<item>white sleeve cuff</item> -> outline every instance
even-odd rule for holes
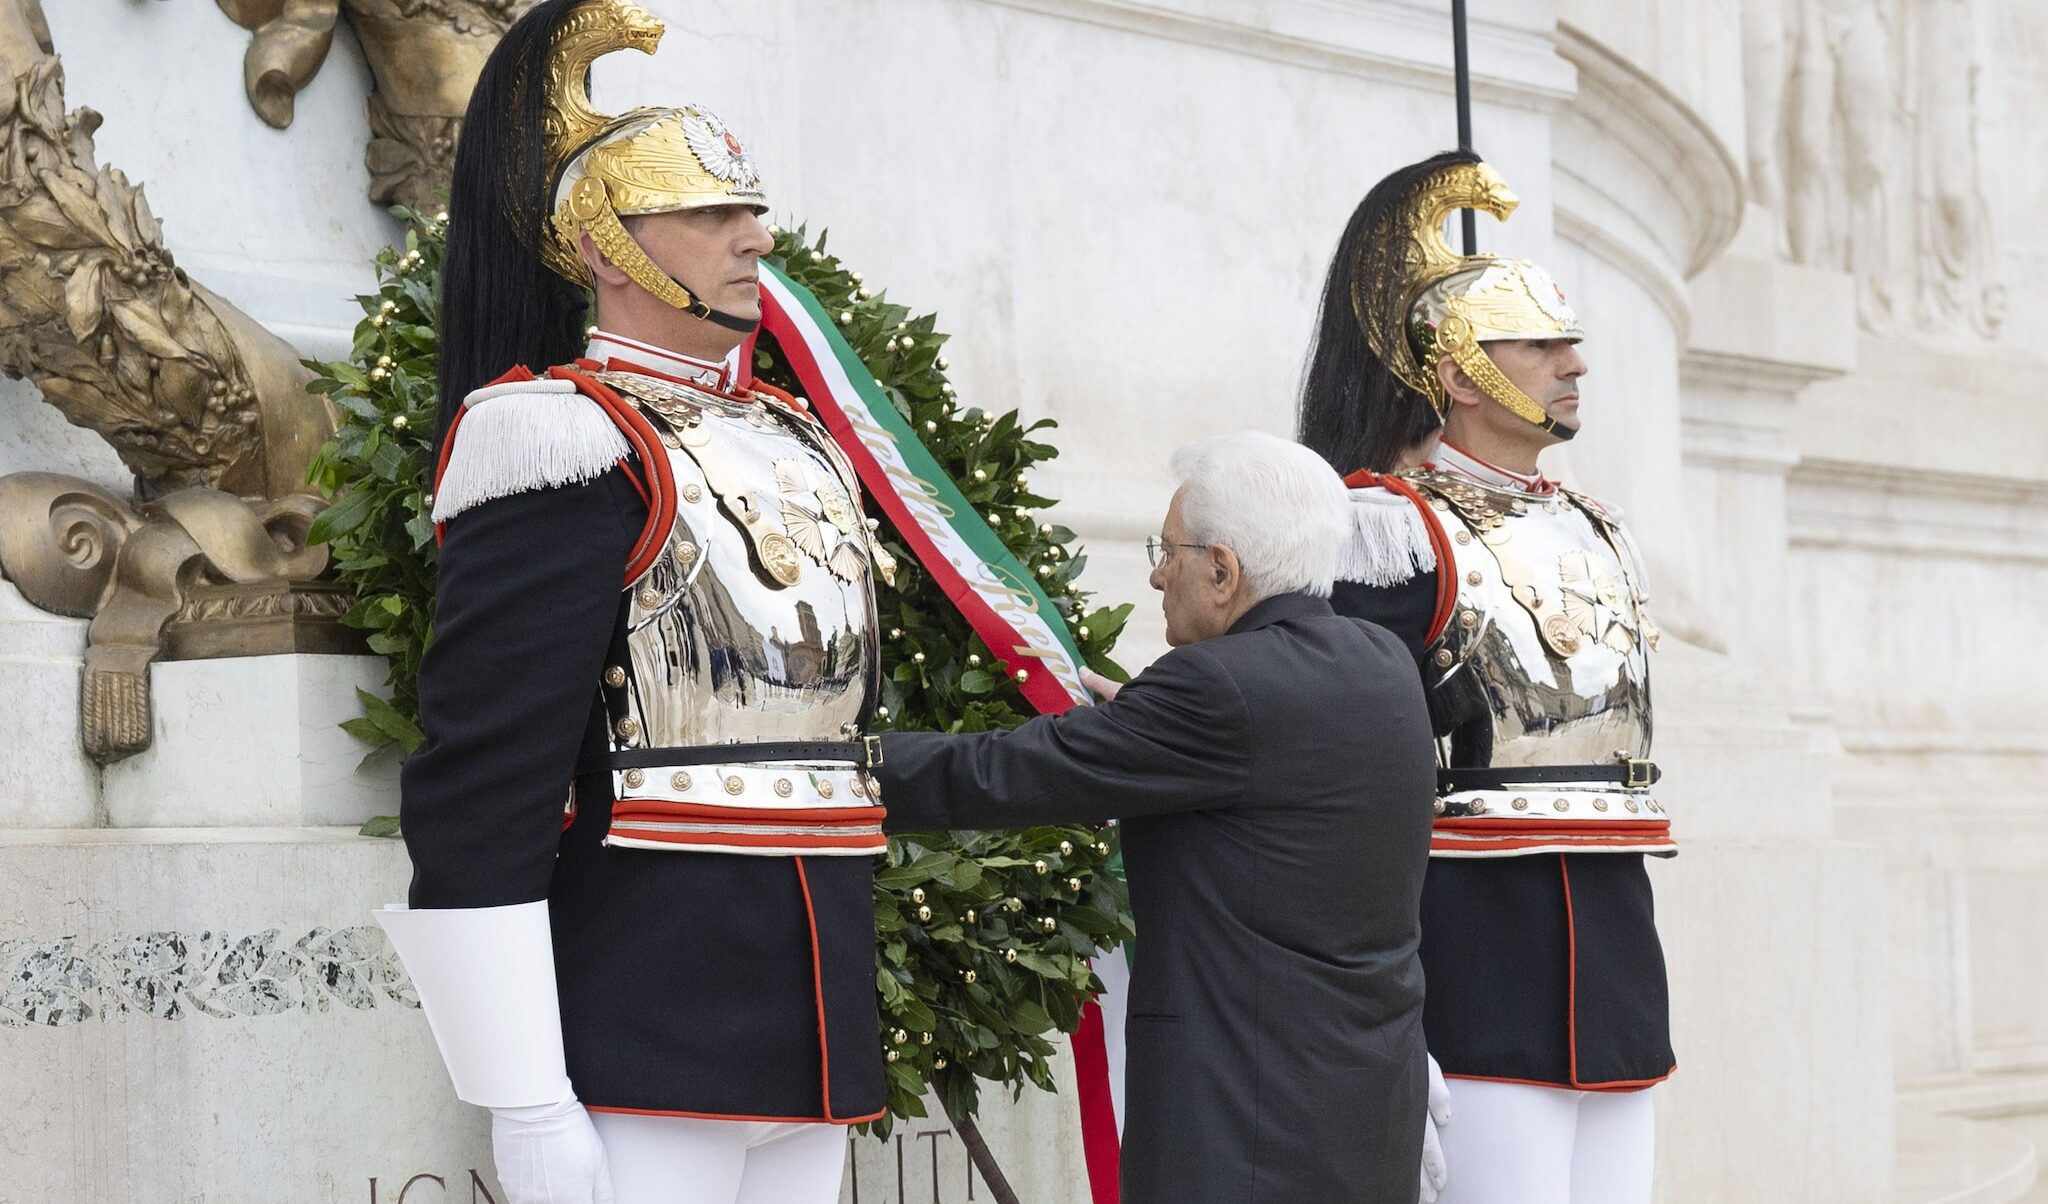
[[[392,904],[373,913],[391,940],[411,978],[460,1100],[491,1108],[544,1106],[574,1097],[566,1074],[547,903],[539,901],[519,905],[465,909],[412,909]]]

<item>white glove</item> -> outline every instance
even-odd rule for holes
[[[1420,1173],[1420,1204],[1434,1204],[1448,1182],[1447,1166],[1438,1131],[1439,1126],[1448,1124],[1451,1118],[1451,1100],[1449,1091],[1437,1062],[1432,1056],[1428,1058],[1428,1093]]]
[[[615,1204],[605,1151],[585,1108],[573,1095],[558,1104],[492,1109],[492,1140],[495,1165],[507,1204]]]

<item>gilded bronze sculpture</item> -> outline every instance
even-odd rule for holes
[[[32,604],[57,613],[91,618],[80,711],[85,750],[102,764],[135,753],[151,742],[146,666],[164,654],[201,657],[347,648],[351,643],[332,621],[347,608],[346,594],[321,581],[327,551],[304,541],[311,519],[325,504],[305,484],[308,462],[335,427],[331,405],[308,391],[298,351],[179,269],[138,186],[97,160],[92,138],[102,119],[93,110],[64,108],[63,74],[38,0],[0,0],[0,89],[0,371],[33,384],[72,422],[101,434],[135,476],[137,500],[122,499],[91,483],[41,472],[0,477],[0,568]]]
[[[371,176],[369,199],[381,205],[402,204],[423,212],[436,212],[448,187],[455,143],[469,97],[484,61],[509,25],[533,6],[536,0],[217,0],[228,17],[254,33],[245,60],[245,84],[251,104],[267,124],[281,129],[291,125],[295,95],[317,74],[330,47],[336,22],[345,15],[377,84],[367,99],[371,138],[364,159]]]

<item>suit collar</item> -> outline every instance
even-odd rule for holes
[[[1290,592],[1269,597],[1257,603],[1234,623],[1225,634],[1234,634],[1254,630],[1291,619],[1335,614],[1329,599],[1316,597],[1302,592]]]

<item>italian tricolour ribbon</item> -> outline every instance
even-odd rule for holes
[[[1090,700],[1079,676],[1081,659],[1050,599],[944,472],[844,338],[814,296],[767,263],[761,265],[763,331],[774,337],[803,387],[812,409],[854,466],[869,495],[889,517],[903,541],[991,650],[1006,659],[1011,671],[1030,670],[1019,687],[1026,700],[1041,713],[1059,713]],[[1112,1080],[1121,1076],[1123,1034],[1106,1026],[1098,1003],[1090,1000],[1074,1040],[1084,1152],[1094,1204],[1113,1204],[1119,1198],[1118,1171],[1121,1119]],[[1117,996],[1126,979],[1119,973],[1110,989]]]
[[[1006,662],[1011,673],[1028,671],[1018,688],[1028,702],[1041,713],[1059,713],[1090,698],[1080,678],[1081,659],[1050,599],[938,464],[835,326],[815,296],[765,262],[761,267],[763,330],[775,339],[803,387],[810,406],[854,466],[869,495],[889,517],[898,534],[993,653]]]

